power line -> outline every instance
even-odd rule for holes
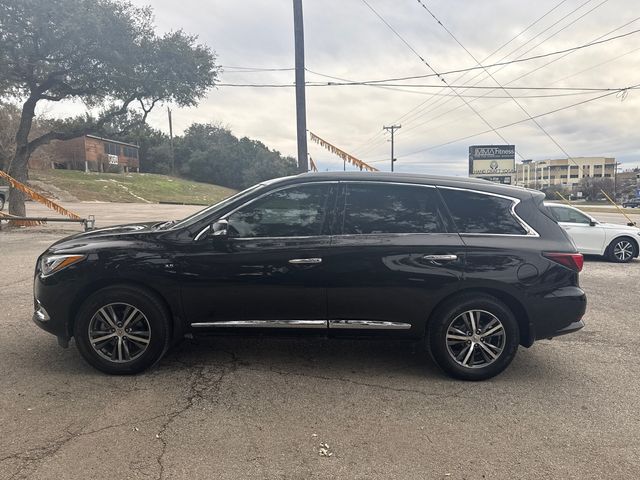
[[[565,3],[568,0],[562,0],[554,6],[528,25],[523,29],[500,46],[483,59],[483,62],[487,60],[525,33]],[[409,110],[395,120],[396,123],[402,120],[431,101],[433,99],[427,99]],[[369,147],[366,148],[367,152],[376,146],[377,141],[376,138],[380,136],[379,130],[374,136],[367,140],[364,144],[369,144]],[[465,77],[467,73],[464,73],[455,77],[454,82],[458,81]],[[447,87],[442,87],[440,92],[444,91]],[[374,145],[370,145],[372,141]],[[501,60],[505,58],[504,56]]]
[[[363,0],[361,1],[392,31],[433,73],[437,75],[437,77],[455,93],[459,95],[456,89],[451,87],[448,83],[429,63],[424,57],[420,55],[396,29],[369,4],[367,0]],[[472,107],[466,99],[459,97],[486,125],[490,127],[501,140],[510,145],[510,143],[501,133],[494,129],[490,122],[476,110]],[[525,158],[518,153],[523,159]]]
[[[442,101],[440,99],[428,98],[405,113],[396,119],[396,122],[402,120],[409,122],[408,118],[413,117],[414,120],[444,105],[452,100],[451,97]],[[505,43],[492,52],[481,61],[484,62],[515,40],[561,6],[565,1],[563,0],[550,9]],[[498,62],[502,61],[552,28],[593,0],[587,0],[572,10],[518,47],[500,58]],[[579,20],[604,3],[603,2],[547,37],[533,48],[537,47]],[[366,152],[370,151],[378,146],[381,140],[379,132],[366,141],[369,145],[365,148]],[[456,82],[463,78],[469,72],[464,72],[453,80]],[[518,60],[533,49],[529,49],[517,58]],[[416,128],[412,127],[403,132],[405,137],[408,132]],[[483,73],[479,72],[468,81],[471,81]],[[562,58],[571,52],[567,52]],[[441,91],[447,87],[441,87]],[[475,83],[476,86],[481,80]]]
[[[608,60],[591,66],[578,72],[572,74],[553,81],[551,84],[557,83],[580,74],[616,60],[630,54],[640,50],[640,46]],[[409,128],[408,131],[414,130],[423,125],[437,119],[465,106],[460,104],[459,106],[440,114],[432,119]],[[419,133],[423,134],[438,128],[442,128],[457,122],[463,116],[456,116],[448,122],[426,130],[423,130]],[[491,107],[493,109],[508,102],[502,102]]]
[[[393,82],[412,80],[437,77],[450,74],[468,72],[478,70],[482,70],[494,67],[503,66],[534,60],[576,51],[593,46],[598,45],[629,36],[640,32],[640,28],[630,32],[598,41],[592,42],[575,47],[565,49],[529,57],[525,58],[517,59],[505,62],[499,62],[487,65],[447,71],[439,74],[430,74],[407,76],[373,80],[357,81],[351,81],[340,85],[366,85],[387,84]],[[424,4],[420,0],[416,0],[425,8]],[[417,86],[412,83],[405,86]]]
[[[514,87],[504,87],[508,90],[566,91],[581,92],[589,92],[616,91],[621,88],[607,87],[551,87],[529,86],[518,86]],[[271,83],[219,83],[215,86],[235,87],[280,88],[288,88],[295,87],[294,83],[279,84]],[[364,83],[357,82],[353,83],[346,82],[342,83],[331,82],[327,83],[311,82],[304,82],[307,87],[327,87],[350,86],[402,86],[402,84],[379,84],[371,85]],[[458,88],[471,89],[490,90],[494,91],[499,88],[492,86],[471,86],[447,84],[447,88],[454,89]],[[442,88],[437,84],[415,84],[409,86],[417,88]],[[470,96],[470,98],[487,98],[484,96]],[[458,97],[458,93],[453,95],[439,95],[442,96],[449,96]]]
[[[549,111],[529,117],[513,122],[496,127],[496,129],[502,129],[506,128],[530,121],[532,118],[536,119],[562,111],[600,99],[613,95],[624,94],[629,91],[638,89],[640,84],[636,84],[619,90],[605,93],[589,99],[572,104]],[[435,149],[482,135],[493,132],[493,130],[485,130],[485,131],[466,136],[429,147],[416,150],[406,154],[400,155],[398,157],[406,157]],[[408,162],[411,163],[422,163],[420,162]]]
[[[534,69],[520,75],[507,82],[504,86],[507,86],[544,68],[553,63],[562,59],[571,54],[571,52],[569,52],[542,65]],[[461,108],[461,106],[457,106],[442,113],[424,122],[414,125],[403,132],[406,134],[422,126]],[[632,20],[610,31],[595,38],[594,42],[609,35],[635,22],[640,19],[640,17],[637,17]],[[575,76],[576,75],[570,75],[552,82],[551,85]],[[488,88],[491,90],[485,94],[488,95],[492,92],[499,89],[495,87],[482,87],[484,88]],[[469,89],[476,88],[478,84],[466,87],[463,93]],[[583,70],[579,73],[595,68],[601,64],[599,64]],[[441,106],[442,106],[450,100],[446,100]],[[475,101],[471,99],[471,103]],[[479,97],[484,99],[484,96]],[[513,87],[507,87],[511,89]]]
[[[547,27],[523,44],[509,52],[500,59],[501,61],[507,58],[511,55],[535,40],[535,39],[548,31],[592,1],[594,0],[587,0]],[[520,59],[525,55],[549,40],[580,20],[609,0],[604,0],[597,5],[554,32],[549,35],[540,42],[520,54],[516,59]],[[414,120],[431,112],[443,106],[451,100],[449,98],[438,105],[438,100],[433,104],[430,110],[423,109]],[[469,82],[481,76],[483,72],[477,72],[469,81]],[[474,85],[478,85],[486,76],[477,81]],[[497,69],[496,73],[506,67],[503,66]],[[408,129],[405,134],[412,129]]]
[[[480,67],[482,67],[491,78],[516,104],[530,119],[560,150],[569,159],[577,166],[579,166],[575,160],[557,140],[535,119],[531,115],[526,108],[503,87],[488,69],[481,64],[476,58],[457,38],[435,15],[423,2],[422,0],[417,0],[424,10],[428,12],[431,16],[447,33]]]

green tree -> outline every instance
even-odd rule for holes
[[[282,156],[279,152],[270,149],[261,142],[247,138],[237,139],[228,128],[212,124],[192,124],[184,133],[184,135],[175,139],[176,165],[181,176],[192,179],[235,188],[243,188],[267,179],[295,174],[297,168],[295,159]]]
[[[53,140],[63,140],[98,131],[109,122],[117,118],[133,118],[134,123],[124,127],[132,127],[145,121],[149,112],[159,103],[170,102],[182,106],[194,106],[217,80],[218,70],[214,55],[209,48],[196,43],[196,38],[180,30],[159,36],[155,32],[150,8],[138,8],[123,0],[1,0],[0,5],[0,99],[20,100],[20,119],[15,137],[15,150],[7,168],[8,173],[20,181],[28,179],[27,164],[32,151]],[[88,107],[83,115],[63,119],[53,123],[50,130],[34,137],[31,133],[37,105],[42,101],[58,102],[72,99]],[[15,190],[11,195],[10,214],[25,215],[24,196]],[[138,118],[130,115],[135,111],[142,113]]]
[[[589,201],[594,201],[604,196],[601,191],[605,191],[608,196],[613,197],[614,184],[612,179],[608,177],[583,177],[580,181],[578,188],[578,190],[582,192],[583,198]]]

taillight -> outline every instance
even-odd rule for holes
[[[573,270],[577,272],[581,271],[583,267],[584,261],[583,255],[579,253],[543,253],[543,256],[553,261]]]

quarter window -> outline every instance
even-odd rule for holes
[[[260,237],[275,237],[316,236],[322,234],[329,191],[328,184],[317,184],[294,187],[273,192],[243,207],[228,218],[230,236],[243,238]]]
[[[457,190],[441,188],[440,191],[455,223],[460,233],[523,235],[527,233],[525,229],[513,215],[511,211],[514,201],[506,198],[463,190]]]
[[[344,234],[416,233],[431,233],[444,232],[438,212],[438,203],[433,189],[419,186],[388,185],[380,184],[347,184],[346,192],[344,218],[342,230]]]

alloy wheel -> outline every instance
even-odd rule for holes
[[[447,328],[446,339],[447,350],[452,359],[458,364],[466,368],[483,368],[495,362],[503,352],[506,342],[506,336],[503,324],[497,317],[488,311],[480,310],[469,310],[460,314],[453,319]]]
[[[613,254],[617,260],[622,261],[627,261],[632,257],[634,252],[634,248],[630,241],[626,240],[621,240],[615,244],[613,250]]]
[[[144,313],[134,306],[124,303],[110,303],[98,309],[89,322],[89,338],[91,346],[102,358],[115,363],[123,363],[132,361],[140,357],[148,348],[151,338],[151,330],[149,322]]]

